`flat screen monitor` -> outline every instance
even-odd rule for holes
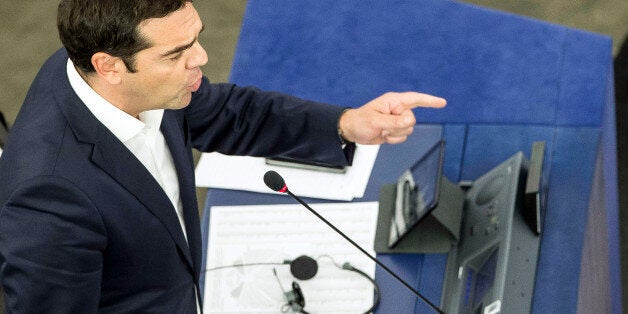
[[[395,201],[394,212],[391,216],[391,224],[388,245],[392,248],[407,234],[428,214],[436,207],[438,200],[444,155],[444,141],[439,141],[433,146],[412,166],[401,175],[397,182],[396,196]]]

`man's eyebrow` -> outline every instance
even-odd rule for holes
[[[194,43],[198,40],[198,37],[193,40],[193,41],[189,43],[184,45],[178,46],[162,54],[162,57],[168,57],[168,56],[176,54],[180,52],[189,49],[192,45],[193,47]],[[205,25],[204,24],[199,32],[199,34],[205,29]]]

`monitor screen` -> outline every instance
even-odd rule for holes
[[[435,208],[438,202],[439,189],[442,173],[442,169],[444,153],[444,141],[439,141],[432,147],[410,168],[404,172],[398,180],[395,201],[394,212],[391,216],[391,224],[388,243],[391,248],[395,246],[399,241],[406,234],[433,209]]]
[[[464,289],[461,296],[461,309],[460,313],[487,313],[481,311],[492,304],[492,299],[493,295],[492,290],[495,285],[496,273],[499,249],[490,249],[490,255],[482,254],[477,258],[465,264],[463,278],[462,277]]]

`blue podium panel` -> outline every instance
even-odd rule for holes
[[[232,82],[286,92],[307,98],[347,106],[357,106],[387,91],[419,90],[448,98],[448,108],[438,111],[418,110],[418,121],[429,123],[504,123],[578,125],[599,125],[604,101],[605,83],[598,75],[609,71],[612,60],[611,43],[608,38],[450,1],[413,0],[389,2],[375,1],[249,1],[231,75]]]
[[[543,234],[537,272],[537,280],[535,288],[534,309],[536,313],[568,312],[575,313],[577,304],[577,294],[584,234],[591,190],[595,162],[600,136],[600,129],[588,128],[558,129],[551,164],[548,195],[544,226],[546,230]]]
[[[444,276],[432,276],[432,274],[444,274],[447,258],[447,254],[430,254],[424,256],[419,274],[420,274],[418,288],[427,299],[434,301],[435,304],[439,304],[438,300],[442,297],[441,293],[444,282]],[[416,304],[414,313],[418,314],[423,313],[430,313],[435,312],[428,305],[421,301],[415,299]],[[381,313],[385,313],[382,310]]]
[[[380,287],[381,295],[381,300],[376,313],[413,313],[408,309],[414,309],[417,301],[415,296],[405,287],[384,271],[376,269],[376,279]],[[390,254],[379,254],[377,257],[379,261],[383,263],[405,281],[413,287],[417,287],[422,266],[424,259],[424,255],[412,254],[406,254],[399,256],[394,256]],[[437,299],[429,299],[434,303],[438,303]]]
[[[518,151],[523,151],[528,158],[533,141],[547,141],[546,160],[547,203],[532,311],[536,313],[574,313],[590,296],[579,295],[581,265],[582,256],[593,178],[597,175],[603,176],[599,191],[604,197],[600,205],[606,211],[608,235],[608,270],[613,313],[621,313],[621,288],[619,284],[617,197],[614,132],[611,41],[607,37],[451,1],[435,0],[366,1],[360,0],[315,0],[307,1],[249,0],[231,74],[231,81],[240,85],[251,85],[332,104],[357,107],[385,92],[413,90],[442,96],[449,101],[443,110],[414,109],[419,124],[411,138],[401,146],[382,145],[364,196],[356,202],[377,200],[380,185],[392,183],[440,136],[446,140],[444,174],[452,182],[475,179]],[[439,305],[446,255],[386,255],[378,256],[432,301]],[[386,274],[378,270],[376,277],[382,288],[383,299],[378,313],[428,313],[429,309]],[[284,197],[232,191],[210,190],[207,205],[278,203],[291,201]],[[601,158],[604,171],[594,172],[596,158]],[[208,214],[206,209],[203,227],[206,233]]]

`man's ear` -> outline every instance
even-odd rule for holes
[[[124,63],[120,58],[112,56],[104,52],[97,52],[92,56],[91,61],[97,75],[102,79],[106,81],[111,84],[119,84],[121,81],[121,74],[127,71],[126,67]]]

